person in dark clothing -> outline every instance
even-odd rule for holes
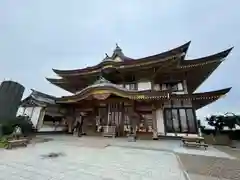
[[[80,121],[81,122],[77,122],[79,123],[78,126],[78,135],[79,137],[82,136],[83,132],[83,116]]]

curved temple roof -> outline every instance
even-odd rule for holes
[[[171,95],[171,98],[174,99],[188,99],[192,100],[193,106],[196,110],[201,108],[207,105],[212,103],[222,97],[226,95],[231,89],[232,88],[227,88],[223,89],[214,91],[199,93],[190,94],[176,95]]]
[[[81,100],[85,99],[92,95],[101,94],[113,94],[122,97],[132,99],[137,99],[141,94],[141,97],[145,97],[150,99],[159,98],[165,98],[169,96],[169,92],[171,91],[161,91],[163,92],[155,91],[148,91],[150,90],[145,91],[129,90],[125,88],[119,86],[115,84],[111,83],[102,77],[100,79],[96,81],[93,85],[89,86],[78,92],[75,95],[69,96],[64,97],[56,99],[57,104],[58,103],[62,103],[77,102]]]
[[[188,91],[190,92],[194,92],[212,73],[223,61],[229,54],[233,48],[230,48],[226,50],[215,54],[200,58],[189,60],[185,60],[180,58],[180,62],[179,65],[175,64],[175,68],[174,66],[169,66],[174,69],[176,69],[173,71],[177,71],[181,70],[187,72],[187,80],[189,87]],[[73,83],[72,82],[69,78],[65,78],[57,79],[47,78],[48,81],[53,84],[73,93],[75,93],[77,89],[88,85],[90,84],[86,84],[85,80],[91,78],[87,75],[88,76],[83,76],[78,78],[77,84]],[[148,68],[152,71],[151,67],[154,66],[160,67],[160,68],[165,66],[165,64],[162,64],[158,65],[154,63],[156,61],[150,61],[148,62],[153,63],[151,66],[146,64],[137,68],[129,68],[132,70],[132,74],[136,74],[136,72],[141,71],[140,69],[144,68],[144,69]],[[124,73],[124,68],[128,66],[121,68],[123,66],[116,66],[116,69],[119,68],[118,71],[123,71]],[[92,79],[97,78],[100,73],[100,68],[98,71],[99,73],[92,76],[91,75]],[[171,64],[171,60],[167,60],[168,64]],[[133,65],[137,67],[137,63],[136,63]],[[81,79],[84,77],[85,81]],[[188,47],[185,44],[185,48]],[[163,72],[161,69],[160,73]],[[137,62],[135,59],[134,62]],[[166,68],[164,68],[165,70],[166,72]],[[186,48],[185,51],[187,50]],[[194,78],[191,77],[196,77]]]
[[[146,101],[144,100],[151,101],[160,100],[164,101],[175,100],[191,100],[194,108],[197,110],[213,102],[226,95],[232,88],[227,88],[215,91],[205,92],[201,93],[185,94],[177,95],[179,94],[174,94],[169,91],[142,91],[130,90],[121,87],[112,83],[101,77],[101,78],[96,81],[93,85],[86,88],[74,95],[57,98],[54,96],[49,95],[32,89],[32,93],[26,98],[21,102],[22,106],[35,105],[42,106],[44,107],[48,105],[59,105],[63,103],[76,103],[80,102],[85,99],[94,98],[98,99],[97,95],[98,96],[105,98],[107,98],[111,95],[113,95],[121,97],[139,101]]]
[[[218,61],[223,59],[227,57],[232,50],[234,48],[232,47],[228,49],[214,54],[207,56],[203,57],[190,60],[181,60],[181,66],[196,65],[200,63],[206,63],[213,60],[218,60]]]
[[[233,48],[230,48],[224,51],[215,54],[200,58],[189,60],[185,60],[185,55],[189,47],[190,42],[171,50],[155,55],[142,58],[136,59],[129,58],[124,55],[121,48],[117,45],[111,57],[107,56],[102,62],[95,66],[74,70],[55,70],[53,71],[64,78],[57,79],[47,78],[48,81],[53,84],[70,92],[75,93],[85,87],[93,83],[96,78],[101,74],[103,70],[108,69],[114,69],[121,74],[126,72],[129,76],[129,72],[130,73],[135,76],[139,75],[139,72],[146,71],[155,75],[151,76],[153,78],[166,77],[161,73],[168,73],[177,72],[181,72],[186,75],[185,79],[187,80],[188,92],[191,93],[195,91],[212,73],[223,61],[229,54]],[[113,59],[120,56],[120,60],[115,60]],[[178,63],[171,63],[176,62]]]
[[[176,94],[172,94],[171,91],[165,90],[167,91],[149,91],[151,90],[143,91],[129,90],[109,82],[103,78],[100,78],[96,83],[92,85],[85,88],[79,92],[74,95],[70,96],[66,96],[61,98],[57,98],[56,101],[58,103],[76,103],[86,99],[88,100],[92,100],[92,98],[98,99],[98,98],[100,94],[100,98],[107,99],[111,94],[117,96],[130,99],[137,100],[148,100],[152,101],[157,100],[168,100],[175,99],[180,100],[178,99],[189,100],[189,99],[193,102],[193,106],[197,109],[198,109],[215,101],[221,97],[229,92],[231,88],[221,89],[222,90],[201,93],[187,94],[178,95]]]
[[[110,65],[115,64],[119,66],[125,66],[134,64],[135,65],[139,63],[153,62],[161,60],[166,60],[169,58],[168,57],[177,55],[182,54],[184,54],[185,55],[189,47],[190,43],[190,41],[183,45],[168,51],[154,55],[141,58],[137,59],[135,59],[127,57],[123,54],[121,49],[117,46],[112,56],[110,57],[107,56],[105,59],[112,59],[108,61],[105,60],[98,64],[97,65],[81,69],[71,70],[61,70],[53,69],[54,72],[60,76],[64,77],[67,76],[74,76],[83,74],[87,72],[93,71],[95,70],[96,71],[106,65]],[[120,57],[121,61],[114,61],[114,57],[115,59],[116,57]]]
[[[187,71],[187,78],[188,90],[191,94],[193,92],[207,79],[217,68],[229,54],[233,48],[233,47],[224,51],[211,55],[204,57],[191,60],[182,60],[179,68],[184,70]]]
[[[33,89],[31,89],[32,93],[29,96],[22,100],[21,105],[21,106],[34,105],[40,106],[53,105],[55,104],[56,97],[54,96],[49,95],[35,90]]]

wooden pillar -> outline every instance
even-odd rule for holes
[[[152,117],[153,131],[153,139],[156,140],[158,139],[157,128],[156,112],[156,108],[154,104],[152,104]]]
[[[130,121],[131,127],[132,127],[134,132],[136,133],[137,119],[136,120],[135,109],[135,103],[133,99],[131,102],[131,111],[130,115],[131,113]]]
[[[124,136],[124,119],[125,121],[124,110],[125,110],[124,107],[124,101],[122,101],[120,105],[120,112],[121,110],[120,114],[121,112],[120,121],[120,136]]]
[[[187,94],[188,94],[188,89],[189,89],[187,81],[187,72],[185,72],[184,77],[184,79],[182,83],[183,85],[184,93]]]

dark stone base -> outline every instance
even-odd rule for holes
[[[158,136],[158,139],[162,139],[173,140],[181,140],[181,137],[177,136],[166,136],[160,135],[162,136]]]
[[[36,132],[37,136],[39,134],[47,134],[45,135],[50,134],[72,134],[74,133],[70,133],[65,131],[45,131],[47,132],[41,131],[43,132]]]

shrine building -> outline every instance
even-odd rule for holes
[[[72,95],[59,97],[52,96],[33,90],[27,98],[22,101],[21,109],[21,113],[29,115],[34,125],[38,131],[67,131],[69,134],[73,132],[75,120],[81,118],[83,121],[83,132],[88,136],[101,136],[110,133],[115,133],[116,137],[122,137],[126,136],[131,128],[134,130],[137,136],[143,139],[150,139],[157,136],[173,136],[198,135],[198,126],[195,111],[219,99],[229,92],[231,88],[226,88],[218,90],[206,92],[196,93],[197,88],[201,85],[226,58],[233,48],[218,53],[200,58],[190,60],[185,58],[190,42],[173,49],[162,53],[140,58],[134,58],[126,56],[121,48],[117,44],[111,56],[106,54],[106,57],[95,66],[72,70],[63,70],[53,69],[54,73],[61,78],[46,78],[50,83],[72,93]]]

